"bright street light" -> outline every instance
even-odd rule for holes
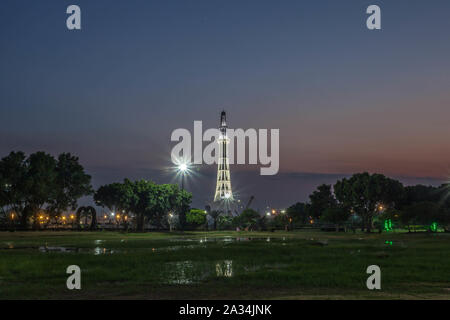
[[[186,163],[182,163],[178,166],[178,170],[184,173],[187,169],[187,165]]]
[[[184,177],[189,171],[189,167],[187,162],[180,162],[177,167],[178,170],[181,174],[181,189],[184,190]]]

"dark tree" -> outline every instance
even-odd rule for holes
[[[395,208],[404,198],[404,189],[402,184],[398,181],[388,178],[380,174],[361,173],[353,175],[350,179],[345,178],[337,182],[334,186],[335,194],[337,199],[342,206],[346,208],[350,208],[362,217],[364,226],[369,233],[372,227],[372,221],[374,216],[377,212],[377,208],[381,205],[387,207]]]
[[[442,196],[442,189],[437,187],[420,185],[413,186],[405,186],[405,196],[402,202],[402,206],[409,206],[415,203],[424,202],[433,202],[437,203],[441,200]]]
[[[165,219],[170,212],[181,214],[185,213],[189,208],[192,196],[190,193],[179,189],[177,185],[168,184],[158,185],[151,181],[144,180],[132,181],[125,179],[123,183],[115,183],[103,186],[98,189],[94,197],[97,204],[107,207],[112,210],[125,210],[134,214],[136,221],[136,225],[137,231],[143,231],[146,218],[153,224],[162,229],[167,222]]]
[[[137,231],[144,231],[145,219],[146,216],[151,217],[158,202],[163,200],[158,197],[157,185],[151,181],[144,180],[140,180],[135,182],[131,182],[130,180],[126,179],[124,183],[124,200],[125,208],[129,211],[135,214],[136,218],[136,225]]]
[[[55,196],[50,202],[48,210],[49,214],[58,217],[63,212],[69,209],[71,210],[75,210],[77,206],[77,200],[82,197],[92,194],[93,192],[91,185],[91,177],[85,173],[84,168],[79,163],[78,157],[73,156],[69,153],[64,153],[59,155],[56,166],[56,176],[55,187],[56,189]]]
[[[165,228],[169,222],[165,220],[169,212],[178,213],[180,223],[182,228],[184,228],[186,221],[186,213],[189,209],[192,197],[192,194],[178,187],[177,185],[169,184],[164,184],[160,185],[156,185],[155,192],[155,197],[156,199],[155,204],[146,214],[151,221],[159,227]]]
[[[349,219],[350,215],[350,211],[345,208],[340,206],[330,208],[326,209],[321,217],[321,221],[329,222],[335,224],[336,228],[336,231],[339,231],[339,227],[343,224]]]
[[[24,214],[26,191],[26,184],[25,184],[27,172],[26,155],[22,152],[11,152],[9,155],[1,159],[0,164],[0,207],[5,217],[12,212],[20,219],[22,227],[25,227],[27,222],[28,217]]]
[[[190,224],[195,227],[205,226],[205,225],[207,221],[207,214],[205,210],[198,209],[194,208],[192,208],[186,215],[186,221]]]
[[[43,210],[51,215],[55,216],[63,211],[76,208],[77,201],[80,197],[90,194],[91,190],[90,183],[90,176],[86,175],[83,168],[78,162],[78,158],[74,157],[69,154],[61,154],[57,160],[52,156],[43,152],[32,153],[27,159],[23,152],[12,152],[0,161],[0,201],[2,209],[13,212],[20,218],[21,226],[25,228],[29,219],[33,218],[35,228],[39,227],[37,215]]]
[[[233,218],[233,225],[236,227],[247,229],[252,229],[257,226],[258,222],[261,217],[260,217],[259,213],[252,209],[248,208],[243,211],[240,215]]]
[[[426,201],[422,202],[417,202],[409,206],[404,207],[400,216],[402,223],[407,226],[410,231],[411,229],[411,225],[424,225],[431,226],[432,223],[435,223],[444,227],[445,228],[450,221],[449,217],[449,213],[446,208],[434,202],[429,202]]]
[[[126,200],[126,184],[116,183],[111,183],[113,184],[104,185],[98,188],[94,195],[94,200],[96,204],[102,207],[105,207],[114,212],[121,210],[125,207],[124,201]]]
[[[179,213],[179,220],[181,228],[183,230],[186,224],[186,213],[189,211],[190,205],[192,201],[192,194],[182,189],[183,190],[178,190],[179,195],[177,199],[177,205]]]
[[[86,219],[91,218],[90,230],[96,230],[97,228],[97,224],[96,209],[91,206],[85,206],[78,208],[78,209],[76,213],[76,223],[78,228],[80,228],[80,219],[84,217]]]
[[[318,187],[316,191],[315,191],[309,196],[310,200],[309,213],[312,217],[316,218],[320,218],[324,211],[330,208],[334,208],[337,204],[337,202],[333,194],[331,189],[331,185],[322,184]]]
[[[303,224],[307,223],[309,216],[309,212],[308,207],[306,204],[301,202],[297,202],[297,203],[293,205],[286,209],[286,215],[290,218],[292,218],[292,223],[297,224]]]
[[[38,152],[30,155],[26,162],[27,164],[27,172],[25,180],[25,190],[26,190],[24,215],[27,217],[33,217],[34,224],[33,222],[34,229],[38,227],[38,215],[41,210],[45,210],[44,205],[53,202],[58,193],[57,174],[56,168],[57,164],[56,160],[50,155],[43,152]]]
[[[217,227],[218,221],[221,216],[221,211],[217,210],[210,210],[209,209],[208,214],[213,220],[213,230],[217,230]],[[230,222],[229,219],[228,222]]]

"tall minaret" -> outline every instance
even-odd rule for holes
[[[214,198],[214,203],[223,200],[233,200],[233,195],[231,187],[230,175],[229,162],[227,151],[227,145],[229,144],[229,140],[227,136],[227,132],[226,115],[225,111],[222,111],[220,121],[220,136],[218,141],[219,145],[218,169],[217,176],[217,181],[216,190]]]

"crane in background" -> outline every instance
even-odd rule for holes
[[[249,200],[245,208],[243,209],[245,210],[249,208],[254,199],[254,196],[252,195]]]

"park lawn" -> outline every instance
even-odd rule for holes
[[[317,231],[275,232],[194,232],[174,233],[66,232],[45,231],[41,232],[0,232],[0,299],[450,299],[450,234],[438,233],[389,233],[377,234],[329,233]],[[82,274],[82,290],[67,290],[66,285],[66,267],[74,264],[80,266]],[[381,267],[381,290],[371,291],[366,288],[366,267],[375,264]]]

